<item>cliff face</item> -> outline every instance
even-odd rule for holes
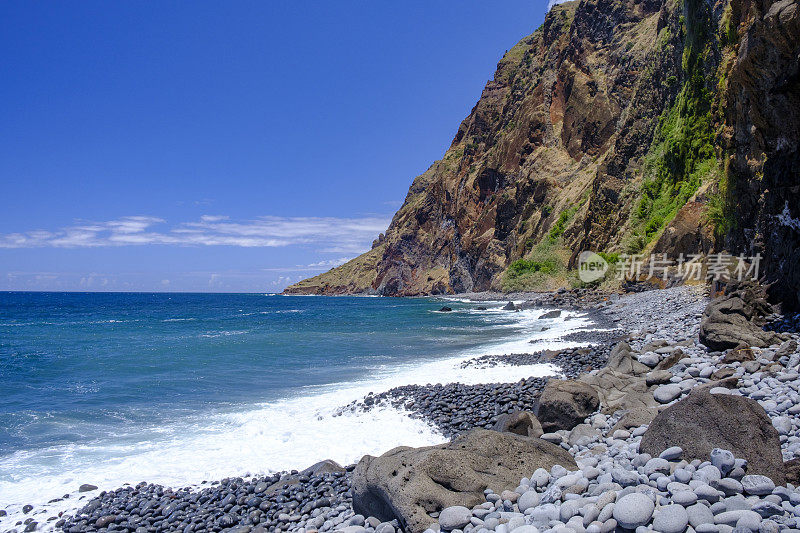
[[[731,28],[737,35],[739,43],[731,62],[725,94],[725,128],[722,136],[727,158],[726,186],[732,217],[726,244],[736,252],[751,254],[759,253],[765,256],[762,265],[768,281],[775,282],[773,294],[793,307],[800,303],[800,150],[800,7],[796,1],[741,1],[734,3],[731,15]]]
[[[539,29],[506,53],[469,116],[462,122],[445,156],[414,180],[403,205],[370,252],[336,269],[289,287],[286,292],[332,294],[368,292],[390,295],[412,295],[502,289],[505,271],[513,261],[545,251],[571,265],[580,249],[637,252],[688,246],[699,250],[711,248],[710,226],[706,216],[707,190],[716,191],[723,160],[730,153],[748,172],[745,183],[760,170],[752,168],[753,152],[792,153],[779,164],[781,177],[792,167],[797,180],[797,128],[788,146],[780,132],[781,114],[797,117],[797,51],[796,0],[758,5],[707,4],[702,0],[582,0],[554,6]],[[755,215],[751,224],[760,228],[788,199],[797,217],[797,190],[789,188],[777,199],[763,202],[758,191],[750,193],[763,215]],[[775,130],[771,137],[752,132],[752,120],[765,121]],[[739,23],[743,37],[719,34],[720,24],[726,28]],[[754,110],[777,105],[772,116],[753,119]],[[723,152],[715,138],[724,127],[729,151]],[[763,19],[771,14],[784,33],[778,33]],[[758,72],[760,61],[771,61],[771,72]],[[764,82],[773,96],[762,96]],[[703,235],[686,237],[695,227]],[[741,246],[742,240],[732,235],[731,242]],[[761,190],[774,186],[769,182],[755,188]],[[730,215],[734,202],[725,204]],[[752,209],[743,203],[736,209]]]

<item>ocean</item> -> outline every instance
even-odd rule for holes
[[[503,311],[503,302],[475,303],[455,299],[288,296],[256,294],[0,293],[0,507],[12,515],[0,525],[5,530],[24,504],[40,505],[69,493],[74,497],[48,506],[48,512],[73,509],[82,503],[75,492],[85,482],[106,489],[147,480],[179,488],[231,476],[300,469],[327,458],[349,465],[365,454],[379,454],[399,445],[422,446],[446,441],[434,427],[392,407],[337,416],[337,409],[367,394],[406,384],[514,382],[524,377],[551,375],[558,369],[544,364],[520,367],[460,368],[460,362],[479,355],[529,352],[577,345],[559,339],[567,333],[593,326],[589,318],[567,311],[558,319],[539,320],[542,310]],[[453,312],[438,312],[446,304]]]

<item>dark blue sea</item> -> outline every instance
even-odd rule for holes
[[[144,480],[178,486],[231,476],[305,467],[328,457],[346,465],[366,453],[379,454],[399,444],[417,446],[445,440],[435,429],[395,408],[338,416],[336,409],[366,394],[409,383],[500,382],[553,372],[547,364],[529,367],[459,368],[464,359],[490,353],[519,353],[569,344],[557,340],[565,333],[590,326],[589,320],[567,312],[559,319],[539,321],[540,310],[510,312],[501,310],[502,302],[483,304],[433,298],[310,297],[251,294],[29,293],[0,293],[0,507],[13,513],[22,503],[44,502],[75,490],[84,482],[106,489]],[[437,312],[444,304],[454,308],[452,313]],[[545,321],[551,329],[538,333]],[[58,505],[78,505],[76,500]]]

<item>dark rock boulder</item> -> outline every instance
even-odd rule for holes
[[[421,448],[398,447],[378,457],[364,456],[353,471],[353,508],[358,513],[387,521],[397,518],[408,533],[420,533],[437,521],[429,515],[450,506],[460,505],[470,508],[485,501],[483,490],[490,488],[495,491],[514,490],[521,478],[529,475],[539,467],[548,469],[557,464],[573,470],[577,467],[571,455],[560,447],[537,438],[523,437],[508,433],[477,429],[460,436],[449,443]]]
[[[543,434],[543,427],[534,414],[526,411],[516,411],[508,414],[503,414],[499,416],[497,421],[492,429],[495,431],[512,433],[518,435],[537,438]]]
[[[786,476],[786,482],[791,483],[796,486],[800,483],[800,458],[794,458],[784,463],[784,467]]]
[[[725,294],[711,301],[705,310],[701,321],[699,337],[701,343],[713,350],[726,350],[736,348],[740,345],[759,347],[765,347],[775,344],[780,344],[783,340],[777,333],[762,330],[764,323],[763,317],[772,312],[772,308],[764,297],[764,289],[752,283],[743,284],[730,284]]]
[[[593,387],[580,381],[568,380],[549,380],[543,390],[534,410],[535,415],[545,432],[552,432],[562,429],[570,430],[584,421],[586,417],[596,411],[600,403],[598,394]]]
[[[766,412],[756,401],[745,397],[731,395],[711,394],[705,389],[695,389],[683,400],[672,405],[656,416],[643,436],[640,445],[640,452],[656,456],[669,447],[680,446],[684,451],[683,457],[688,460],[694,459],[707,460],[712,449],[719,448],[730,450],[736,456],[748,460],[748,473],[769,476],[778,486],[786,483],[779,436]]]
[[[686,357],[685,353],[681,349],[677,349],[665,358],[660,361],[654,370],[658,371],[663,370],[667,370],[671,368],[676,365],[679,361]]]
[[[333,460],[323,460],[305,469],[298,474],[285,475],[278,481],[269,486],[264,492],[267,496],[278,492],[290,487],[298,485],[302,476],[320,476],[327,473],[343,473],[347,470]]]
[[[516,311],[518,310],[514,303],[510,301],[501,309],[506,310],[512,311]]]
[[[452,308],[451,308],[447,306],[443,306],[443,307],[439,309],[439,312],[452,312]]]
[[[722,362],[726,364],[737,363],[741,363],[754,360],[756,359],[755,355],[750,347],[744,344],[740,344],[735,348],[731,350],[723,357]]]
[[[715,380],[720,380],[725,379],[731,377],[735,375],[735,370],[732,368],[722,368],[717,370],[711,375],[710,379]]]
[[[328,473],[343,473],[347,470],[335,461],[329,459],[318,462],[300,472],[300,476],[319,476]]]
[[[548,319],[557,318],[561,316],[561,311],[559,310],[553,310],[545,313],[538,317],[538,319]]]

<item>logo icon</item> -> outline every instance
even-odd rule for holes
[[[580,280],[585,283],[591,283],[604,278],[609,266],[606,260],[598,254],[590,251],[584,251],[580,253],[578,260],[578,275]]]

